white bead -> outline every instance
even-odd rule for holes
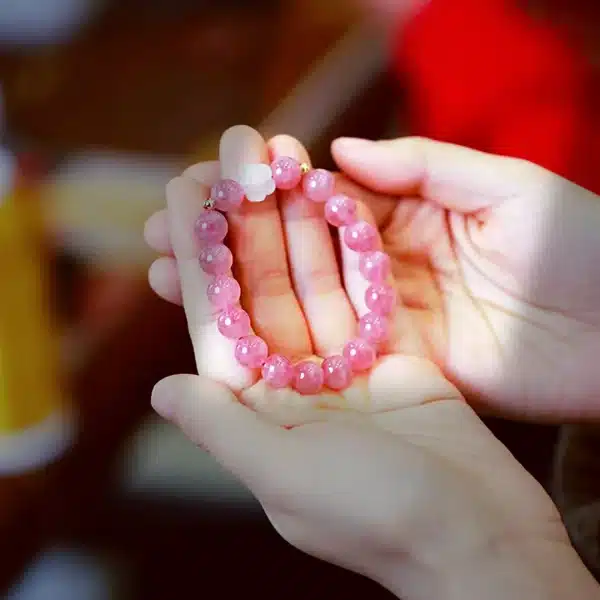
[[[262,202],[270,195],[275,192],[276,185],[269,165],[260,163],[262,164],[247,164],[242,167],[238,174],[237,181],[242,187],[246,197],[249,202]]]

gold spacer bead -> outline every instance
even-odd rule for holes
[[[215,201],[213,199],[209,198],[210,199],[206,199],[203,203],[203,208],[207,210],[209,210],[213,209],[215,205]]]
[[[300,165],[300,168],[303,175],[307,174],[310,170],[310,167],[308,163],[305,162]]]

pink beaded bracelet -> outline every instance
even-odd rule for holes
[[[219,311],[216,320],[219,332],[225,337],[236,341],[235,358],[243,366],[254,369],[261,369],[263,379],[272,388],[292,387],[301,394],[317,394],[324,386],[337,392],[346,389],[350,384],[354,374],[368,370],[374,363],[379,345],[387,338],[389,330],[388,318],[394,307],[396,298],[394,290],[386,281],[390,274],[391,266],[389,257],[377,248],[377,231],[370,223],[358,219],[356,202],[348,196],[334,193],[334,176],[325,169],[312,169],[290,157],[281,157],[269,165],[247,165],[241,170],[238,180],[228,179],[221,180],[212,187],[209,199],[204,202],[204,210],[196,222],[195,233],[201,244],[199,261],[203,271],[213,277],[207,288],[208,298],[212,306]],[[236,209],[245,199],[251,202],[261,202],[276,189],[289,190],[302,185],[304,196],[315,203],[324,203],[325,218],[331,226],[345,228],[341,239],[348,248],[360,254],[359,267],[361,274],[370,284],[365,294],[365,303],[370,312],[359,318],[359,337],[347,342],[341,354],[327,357],[321,365],[307,360],[294,365],[285,357],[279,354],[270,354],[266,342],[258,336],[252,335],[250,317],[239,305],[241,291],[239,283],[228,274],[233,266],[233,255],[224,242],[229,229],[224,213]]]

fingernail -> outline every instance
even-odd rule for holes
[[[159,415],[168,420],[170,420],[173,415],[174,407],[174,399],[169,387],[163,384],[163,382],[160,382],[155,385],[151,395],[151,404],[153,408]]]

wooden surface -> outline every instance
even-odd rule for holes
[[[218,2],[209,10],[183,11],[166,17],[163,11],[113,10],[85,36],[63,48],[38,51],[28,56],[0,55],[0,72],[6,99],[7,119],[13,131],[51,152],[71,152],[76,149],[101,148],[182,155],[189,154],[216,140],[224,128],[236,123],[247,123],[256,127],[358,17],[347,8],[353,5],[340,0],[324,3],[313,0],[238,2],[234,8],[219,8]]]
[[[52,152],[71,152],[76,149],[103,148],[160,153],[186,154],[203,139],[212,137],[232,122],[256,122],[260,115],[260,90],[267,72],[268,49],[262,42],[279,19],[279,12],[238,8],[234,11],[193,12],[167,18],[161,13],[153,13],[136,21],[127,11],[117,11],[96,26],[84,37],[63,48],[42,50],[25,57],[8,55],[1,57],[0,68],[6,97],[7,119],[12,130]]]

